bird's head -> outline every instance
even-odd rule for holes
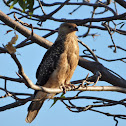
[[[77,25],[73,23],[64,23],[62,24],[61,24],[59,28],[58,33],[61,34],[65,35],[71,33],[75,34],[76,32],[77,31],[78,31]]]

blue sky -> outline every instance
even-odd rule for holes
[[[53,102],[52,100],[45,102],[38,115],[36,119],[30,124],[25,123],[25,118],[27,114],[27,109],[30,102],[29,102],[23,106],[1,112],[0,113],[1,126],[15,125],[22,126],[37,126],[44,125],[48,126],[52,125],[59,126],[70,125],[75,126],[79,125],[80,126],[84,125],[89,126],[95,125],[100,126],[114,126],[115,122],[113,118],[90,111],[78,113],[71,113],[59,100],[50,110],[50,107]],[[22,65],[27,76],[35,83],[36,83],[35,73],[38,66],[46,50],[36,44],[34,44],[17,50],[16,54]],[[104,31],[94,29],[89,33],[97,33],[101,36],[94,38],[90,36],[85,38],[79,38],[92,49],[96,49],[95,55],[96,54],[105,58],[110,59],[125,57],[126,53],[119,50],[118,49],[116,54],[110,49],[106,47],[112,44],[110,37],[107,31],[103,32]],[[11,77],[17,77],[16,72],[18,71],[17,67],[14,62],[8,54],[0,54],[0,75],[3,75]],[[90,13],[93,9],[90,7],[82,7],[76,12],[72,15],[68,15],[67,12],[71,12],[73,10],[71,6],[61,9],[61,12],[53,16],[60,18],[72,18],[70,19],[79,18],[90,18]],[[126,95],[121,93],[111,92],[84,92],[80,95],[89,96],[96,96],[105,98],[109,98],[117,100],[120,100],[126,97]],[[126,79],[126,73],[124,69],[126,65],[125,63],[119,61],[117,62],[105,62],[101,60],[99,61],[106,67],[116,72],[124,78]],[[18,92],[33,93],[33,90],[29,89],[23,84],[7,81],[7,88],[9,91]],[[12,29],[8,27],[0,25],[0,34],[1,38],[0,42],[0,46],[5,45],[9,42],[14,35],[14,31],[5,35],[6,31]],[[126,114],[126,109],[122,106],[113,106],[115,107],[100,108],[99,110],[118,114]],[[71,80],[83,79],[89,72],[91,76],[93,74],[86,70],[85,70],[78,66]],[[125,40],[125,36],[114,33],[113,37],[116,44],[126,48]],[[54,29],[58,27],[60,23],[55,24],[53,21],[48,21],[43,23],[44,28],[50,28]],[[7,98],[3,99],[0,99],[0,106],[2,106],[14,102],[13,98]],[[76,104],[85,106],[89,104],[93,104],[92,101],[84,100],[80,100],[72,102]],[[7,14],[8,12],[12,12],[2,3],[4,2],[0,1],[0,6],[1,4],[0,10]],[[49,41],[54,42],[57,36],[57,33],[52,36],[47,38]],[[79,29],[78,35],[85,33],[86,28],[78,27]],[[34,30],[34,34],[35,33],[41,36],[48,32]],[[17,44],[24,40],[25,38],[17,32],[19,38]],[[124,126],[126,123],[124,120],[119,120],[118,126]],[[73,96],[78,92],[68,92],[65,96]],[[119,14],[123,13],[126,10],[117,5],[119,8]],[[0,79],[0,87],[4,87],[4,80]],[[54,7],[50,9],[48,8],[44,8],[46,13],[57,7]],[[97,86],[102,85],[109,85],[104,82],[98,82]],[[79,44],[80,50],[81,55],[84,48]],[[107,16],[112,16],[112,13],[109,12],[104,15]],[[35,22],[30,21],[27,23],[31,23],[36,26]],[[39,10],[35,12],[40,15],[41,11]],[[0,89],[0,96],[4,94]],[[27,22],[27,19],[23,19],[24,22]],[[99,17],[102,15],[98,15],[94,17]],[[98,24],[97,22],[92,24]],[[14,18],[12,15],[10,17]],[[65,14],[63,13],[65,10]],[[126,28],[125,25],[124,29]],[[100,9],[97,10],[100,11]]]

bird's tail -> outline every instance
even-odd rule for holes
[[[35,96],[35,99],[38,100],[40,99],[40,101],[32,101],[28,108],[28,113],[25,121],[28,123],[30,123],[34,120],[38,113],[43,104],[46,99],[47,93],[44,93],[40,91],[39,90]]]

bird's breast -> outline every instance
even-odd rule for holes
[[[79,48],[77,40],[77,38],[72,37],[68,37],[70,38],[67,38],[63,44],[64,50],[60,55],[59,59],[58,59],[56,68],[51,75],[48,81],[45,86],[48,87],[54,88],[58,88],[60,85],[66,83],[64,82],[69,82],[73,74],[76,67],[77,67],[79,56]]]
[[[69,58],[73,58],[75,56],[76,57],[77,56],[78,58],[79,54],[79,49],[78,42],[76,37],[69,37],[67,41],[66,39],[65,46],[65,50]]]

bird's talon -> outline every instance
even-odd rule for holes
[[[63,88],[63,93],[66,94],[66,89],[63,85],[62,90]]]
[[[71,88],[74,89],[75,89],[75,85],[73,84],[71,84]]]
[[[62,85],[58,88],[62,89],[64,94],[66,93],[66,88],[64,84],[60,84]]]
[[[75,89],[75,85],[70,83],[69,84],[65,84],[65,86],[69,89]]]

